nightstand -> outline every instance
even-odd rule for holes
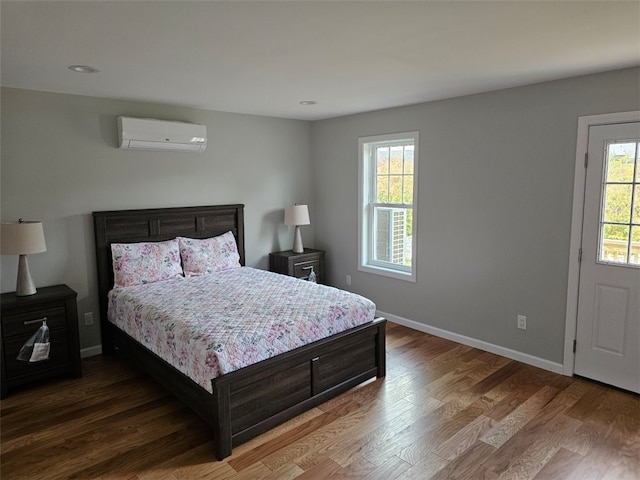
[[[64,284],[39,288],[34,295],[18,297],[14,293],[2,293],[0,307],[1,311],[0,326],[1,398],[5,398],[13,387],[29,384],[48,379],[59,374],[68,373],[76,377],[81,377],[81,366],[76,298],[77,293]],[[24,343],[41,327],[44,319],[49,327],[50,345],[49,359],[33,363],[17,360],[17,356]]]
[[[303,253],[295,253],[291,250],[278,252],[270,253],[269,258],[269,270],[273,272],[279,273],[307,280],[312,267],[316,275],[318,283],[324,283],[324,262],[325,252],[321,250],[309,249],[305,248]]]

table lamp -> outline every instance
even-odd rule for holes
[[[306,225],[310,224],[309,214],[307,205],[292,205],[285,208],[285,214],[284,223],[287,225],[295,225],[295,230],[294,241],[292,251],[295,253],[303,253],[304,251],[300,229],[300,225]]]
[[[19,259],[16,289],[16,296],[28,296],[36,293],[36,289],[29,270],[27,259],[27,254],[46,252],[46,247],[42,223],[38,221],[24,221],[20,219],[16,222],[2,222],[0,226],[0,252],[4,255],[19,255]]]

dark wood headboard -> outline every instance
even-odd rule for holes
[[[244,233],[244,204],[229,205],[184,207],[93,212],[98,278],[101,330],[103,341],[103,352],[107,338],[107,296],[113,285],[113,274],[111,252],[111,243],[127,243],[171,240],[178,236],[193,238],[208,238],[232,231],[236,239],[241,264],[245,266]]]

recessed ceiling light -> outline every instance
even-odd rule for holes
[[[75,72],[82,73],[95,73],[99,72],[99,70],[93,67],[85,65],[72,65],[67,68]]]
[[[311,100],[310,100],[303,100],[305,101],[300,101],[299,104],[304,106],[315,105],[319,102]]]

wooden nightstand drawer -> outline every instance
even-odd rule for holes
[[[2,323],[2,334],[4,338],[27,334],[31,335],[41,326],[43,321],[46,320],[47,326],[51,329],[66,326],[66,311],[64,307],[54,307],[46,309],[30,311],[23,313],[3,316]]]
[[[6,368],[11,371],[13,377],[18,377],[38,372],[42,372],[50,369],[68,364],[70,360],[69,355],[69,350],[66,329],[50,330],[50,348],[49,359],[38,362],[32,362],[17,360],[17,356],[24,343],[29,339],[30,335],[13,338],[4,342],[4,352],[6,363]]]
[[[293,276],[298,278],[302,278],[306,279],[313,269],[317,276],[320,272],[320,259],[315,259],[294,263],[293,266]]]

